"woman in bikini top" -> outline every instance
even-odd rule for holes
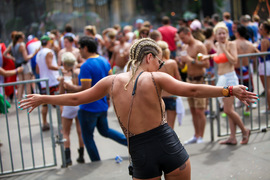
[[[167,74],[160,72],[156,72],[163,63],[161,50],[155,41],[148,38],[137,40],[131,47],[129,61],[127,65],[129,72],[108,76],[99,81],[96,85],[84,91],[77,93],[51,96],[34,94],[28,95],[25,99],[20,102],[20,108],[25,109],[29,108],[29,113],[33,111],[33,109],[43,103],[62,105],[76,105],[83,104],[95,101],[109,94],[113,97],[113,101],[116,108],[118,118],[123,129],[129,129],[129,132],[135,137],[140,134],[151,130],[160,126],[164,123],[164,108],[163,102],[160,97],[163,90],[175,95],[181,96],[202,98],[209,97],[217,97],[224,96],[224,88],[199,84],[191,84],[179,81]],[[255,93],[247,92],[245,86],[233,86],[233,95],[240,99],[246,104],[250,102],[256,102],[251,99],[258,99]],[[165,175],[165,179],[172,179],[178,176],[183,179],[190,179],[190,165],[189,162],[183,170],[178,168],[171,172]],[[136,79],[136,87],[134,97],[132,94],[135,84]],[[160,177],[155,178],[160,180]]]
[[[234,66],[238,61],[236,44],[234,42],[228,41],[229,36],[227,27],[224,22],[220,22],[214,27],[214,32],[216,36],[217,44],[217,54],[211,55],[210,54],[210,58],[213,57],[218,66],[218,73],[219,77],[218,79],[217,86],[229,86],[238,84],[238,79],[236,75]],[[220,144],[237,145],[236,134],[236,125],[240,128],[242,132],[242,139],[241,144],[248,144],[249,138],[250,130],[245,127],[239,115],[234,109],[234,97],[230,97],[228,98],[224,98],[223,101],[224,105],[223,106],[225,112],[229,119],[230,128],[231,132],[230,137],[226,140],[220,142]]]

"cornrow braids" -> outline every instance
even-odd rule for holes
[[[155,41],[149,38],[143,38],[137,41],[131,46],[129,56],[129,60],[127,64],[127,71],[129,71],[131,70],[132,75],[130,79],[125,86],[125,90],[127,90],[127,87],[129,83],[133,80],[136,73],[139,67],[143,61],[143,59],[145,56],[145,55],[150,53],[154,55],[152,56],[156,56],[160,53],[160,49],[159,47]]]

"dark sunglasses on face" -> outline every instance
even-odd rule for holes
[[[158,56],[155,57],[158,59],[159,65],[159,69],[157,70],[159,70],[164,66],[165,62],[161,60]]]
[[[148,35],[148,32],[143,32],[140,34],[144,35]]]

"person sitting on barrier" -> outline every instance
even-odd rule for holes
[[[260,76],[261,81],[265,90],[265,93],[267,90],[267,101],[268,105],[267,112],[270,113],[270,55],[266,55],[268,56],[262,57],[260,58],[260,62],[258,67],[258,71]],[[258,49],[262,52],[269,52],[270,50],[270,22],[268,21],[266,21],[262,23],[259,28],[259,32],[263,38],[260,43]],[[265,79],[265,75],[266,77],[266,82]],[[265,63],[264,61],[265,59]],[[265,73],[266,71],[266,75]]]
[[[162,59],[165,63],[163,67],[160,70],[160,72],[164,72],[170,75],[176,79],[178,80],[182,80],[181,79],[178,69],[178,66],[175,60],[170,59],[170,51],[168,45],[165,41],[158,41],[157,43],[161,49],[162,51]],[[174,96],[166,92],[163,92],[162,94],[162,98],[165,104],[166,118],[167,121],[169,126],[173,129],[174,129],[174,127],[176,116],[176,102],[177,96]]]
[[[235,71],[238,77],[240,85],[243,81],[243,85],[247,86],[250,89],[248,90],[252,92],[254,91],[253,76],[253,68],[252,70],[253,65],[252,62],[249,62],[249,58],[247,57],[243,58],[239,58],[239,59],[235,65]],[[249,41],[244,38],[247,36],[247,31],[246,27],[240,24],[240,25],[237,26],[237,29],[235,33],[236,40],[235,41],[238,55],[240,54],[259,53],[259,51],[255,46],[254,48],[253,44]],[[249,107],[247,107],[244,113],[244,115],[248,115],[249,117]],[[252,107],[256,107],[256,104],[252,104]],[[241,75],[241,68],[242,70],[242,78]],[[251,83],[249,86],[249,79]]]
[[[163,171],[166,180],[179,179],[183,179],[187,180],[191,178],[191,169],[189,156],[176,134],[168,125],[165,119],[164,108],[164,103],[160,96],[163,90],[174,95],[190,97],[219,97],[233,95],[240,99],[243,103],[247,104],[255,101],[258,97],[253,93],[246,91],[246,87],[242,85],[234,86],[229,87],[232,91],[229,94],[228,87],[222,87],[200,84],[192,84],[179,81],[173,77],[165,73],[156,71],[161,68],[164,63],[162,60],[162,51],[153,39],[145,38],[137,41],[131,46],[128,67],[129,72],[108,76],[104,78],[92,87],[84,91],[77,93],[52,96],[35,94],[27,95],[26,99],[22,100],[19,105],[21,109],[28,109],[29,114],[37,107],[43,103],[51,103],[61,105],[77,105],[92,102],[105,96],[110,93],[119,123],[128,140],[129,148],[128,148],[133,166],[133,180],[150,178],[155,179],[160,179]]]
[[[63,106],[62,115],[61,113],[62,120],[63,132],[63,136],[66,140],[64,143],[66,160],[66,164],[67,166],[72,165],[70,146],[70,134],[72,123],[73,118],[75,118],[76,126],[77,133],[79,142],[79,150],[78,148],[79,157],[77,158],[77,162],[80,163],[84,163],[85,161],[83,155],[84,157],[84,145],[82,137],[81,130],[79,122],[77,115],[78,114],[79,106]],[[59,79],[60,83],[59,84],[59,93],[61,94],[74,92],[75,91],[70,91],[67,89],[65,89],[65,83],[78,84],[78,72],[75,72],[74,66],[76,65],[76,57],[70,52],[64,52],[61,56],[62,64],[63,62],[64,71],[62,71],[63,75]]]
[[[217,43],[216,42],[217,49],[217,53],[215,54],[203,56],[203,59],[208,58],[213,58],[215,63],[217,63],[218,67],[218,81],[216,86],[229,87],[235,86],[239,84],[237,76],[234,69],[234,66],[237,62],[237,48],[235,42],[228,41],[229,36],[227,27],[224,22],[219,22],[214,28],[214,32],[216,37]],[[241,144],[247,144],[249,140],[250,133],[249,129],[245,127],[239,115],[234,108],[234,97],[230,97],[226,98],[223,98],[224,107],[224,111],[227,115],[229,119],[230,128],[231,132],[230,137],[226,140],[220,142],[220,144],[235,145],[237,144],[236,133],[236,126],[239,126],[242,132],[242,139]],[[245,104],[248,106],[250,104]]]

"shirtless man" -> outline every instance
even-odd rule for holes
[[[66,52],[70,52],[74,55],[77,60],[77,66],[75,67],[79,68],[84,61],[80,54],[80,52],[78,48],[73,47],[73,45],[74,39],[70,36],[65,36],[64,39],[64,45],[65,49],[64,47],[63,49],[59,51],[58,56],[58,64],[60,67],[62,63],[61,60],[62,54]]]
[[[188,68],[187,73],[187,82],[195,84],[203,84],[204,80],[205,68],[209,68],[210,65],[209,60],[204,61],[200,61],[197,57],[198,53],[207,54],[207,50],[204,44],[193,37],[190,30],[186,27],[183,27],[179,29],[178,33],[179,37],[185,45],[184,44],[181,59],[181,63],[183,64],[187,64]],[[206,106],[206,98],[188,98],[190,109],[192,116],[193,123],[195,131],[195,135],[189,140],[184,143],[187,144],[196,143],[200,143],[204,140],[202,140],[204,133],[206,121],[206,118],[204,113]]]
[[[254,88],[253,87],[252,69],[251,71],[250,68],[253,65],[249,66],[249,61],[247,57],[245,58],[240,58],[235,65],[235,70],[239,80],[239,84],[242,84],[248,87],[249,87],[249,91],[253,92]],[[255,47],[254,47],[252,43],[245,39],[246,35],[247,35],[247,31],[246,27],[240,24],[236,26],[238,27],[237,28],[235,34],[236,39],[235,42],[237,47],[237,51],[238,55],[241,54],[257,53],[260,51]],[[245,115],[249,115],[248,108],[247,106],[246,112],[244,112]],[[241,79],[241,72],[240,68],[242,65],[242,76],[243,82]],[[251,85],[249,85],[249,77],[251,81]],[[252,104],[254,108],[255,106],[256,108],[256,104]],[[249,72],[250,70],[251,77],[249,76]],[[240,60],[242,60],[242,64],[241,65]]]
[[[112,57],[110,61],[111,66],[113,70],[113,74],[117,74],[122,73],[126,64],[128,60],[129,54],[130,43],[127,43],[123,32],[119,32],[117,35],[117,39],[118,39],[120,43],[119,44],[115,46]]]

